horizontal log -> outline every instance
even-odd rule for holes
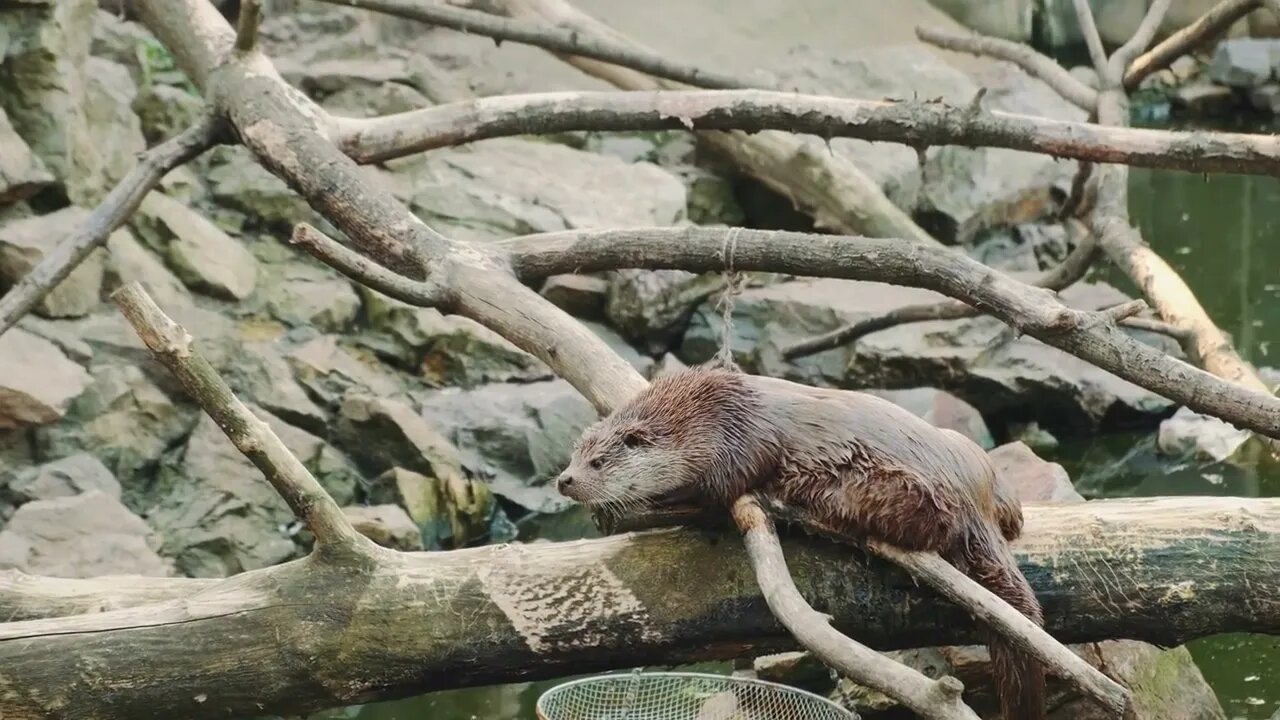
[[[33,617],[34,597],[60,611],[98,608],[108,599],[118,610],[0,624],[0,716],[7,718],[217,717],[303,713],[327,707],[407,696],[431,690],[771,652],[792,648],[794,643],[766,608],[738,538],[718,533],[680,529],[627,534],[574,542],[513,544],[437,553],[380,553],[362,567],[327,564],[313,557],[216,581],[150,579],[136,592],[112,591],[104,580],[50,580],[0,573],[0,617]],[[1280,499],[1177,497],[1027,507],[1025,535],[1016,545],[1018,559],[1044,606],[1047,630],[1065,643],[1127,637],[1169,646],[1220,632],[1280,633]],[[927,588],[918,588],[905,573],[854,548],[796,536],[783,541],[789,566],[804,597],[848,635],[879,650],[979,642],[971,619]]]

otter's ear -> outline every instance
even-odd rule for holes
[[[649,444],[649,438],[641,430],[632,429],[623,433],[622,438],[622,442],[625,447],[634,448]]]

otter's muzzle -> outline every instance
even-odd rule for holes
[[[567,470],[556,476],[555,484],[557,491],[561,494],[571,498],[576,499],[571,493],[574,485],[574,478]]]

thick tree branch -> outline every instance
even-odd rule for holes
[[[694,66],[678,63],[641,48],[630,47],[568,29],[515,19],[504,18],[473,10],[452,7],[440,3],[415,0],[321,0],[327,3],[365,9],[478,35],[540,47],[554,52],[585,57],[630,68],[658,77],[705,88],[748,88],[759,84],[728,75],[700,69]]]
[[[756,499],[748,495],[738,499],[731,511],[744,540],[760,590],[771,611],[801,644],[826,664],[858,683],[891,697],[923,718],[934,720],[977,720],[977,715],[962,702],[963,685],[954,677],[946,676],[935,681],[846,637],[832,627],[828,618],[811,607],[795,585],[771,522]]]
[[[581,130],[644,130],[667,129],[765,131],[770,129],[828,137],[846,137],[919,146],[959,145],[997,147],[1046,154],[1054,157],[1199,172],[1225,172],[1268,175],[1280,173],[1280,138],[1270,135],[1109,127],[998,111],[980,111],[939,102],[898,102],[872,101],[757,90],[645,92],[557,92],[480,98],[371,119],[333,119],[339,144],[346,153],[361,163],[379,162],[430,149],[501,136]]]
[[[267,424],[258,418],[238,399],[212,366],[192,345],[193,339],[183,328],[168,318],[135,280],[113,293],[113,300],[147,347],[177,378],[184,388],[244,455],[260,470],[297,517],[314,536],[318,550],[371,553],[376,546],[357,532],[332,498]]]
[[[64,279],[130,217],[148,193],[157,186],[167,173],[193,159],[218,142],[222,129],[221,121],[211,114],[206,114],[188,129],[145,152],[137,164],[110,192],[76,231],[61,241],[0,299],[0,335],[12,327]]]
[[[363,569],[305,559],[219,581],[152,579],[157,604],[139,605],[142,595],[122,599],[101,579],[53,581],[54,587],[40,591],[45,580],[0,573],[0,617],[34,605],[32,597],[74,596],[77,606],[93,608],[92,596],[136,607],[76,617],[0,624],[0,710],[8,717],[91,717],[108,720],[153,716],[199,718],[304,714],[314,710],[453,687],[756,654],[797,647],[748,579],[751,569],[737,542],[703,532],[669,530],[567,543],[516,544],[440,553],[385,554]],[[1071,505],[1026,505],[1026,526],[1013,551],[1045,610],[1045,630],[1065,643],[1126,637],[1169,646],[1221,632],[1280,633],[1280,616],[1271,610],[1280,600],[1280,500],[1215,497],[1095,500]],[[805,601],[833,618],[833,627],[877,650],[982,642],[966,612],[886,563],[842,544],[790,537],[783,542],[789,568]],[[102,687],[113,687],[111,703],[103,703]]]
[[[496,248],[510,253],[510,263],[519,277],[528,280],[561,273],[590,272],[627,267],[703,272],[724,270],[726,245],[731,243],[735,269],[875,281],[926,288],[979,307],[1020,331],[1094,364],[1122,378],[1190,408],[1272,437],[1280,437],[1280,399],[1195,368],[1125,334],[1104,314],[1076,311],[1061,304],[1050,291],[1030,287],[953,250],[898,240],[706,227],[561,232],[535,235],[495,244]]]

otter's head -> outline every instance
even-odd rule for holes
[[[752,480],[749,476],[762,454],[759,415],[754,393],[740,374],[716,370],[695,369],[677,372],[656,379],[634,399],[585,431],[576,445],[568,466],[555,481],[561,494],[593,507],[623,514],[631,508],[679,500],[733,495],[732,488]]]

